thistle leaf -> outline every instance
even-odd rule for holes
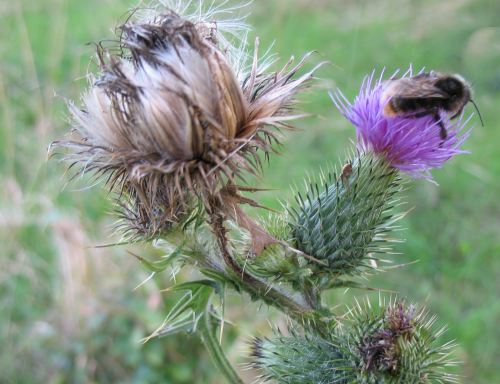
[[[157,273],[162,272],[170,266],[171,266],[173,262],[183,255],[184,242],[178,246],[170,253],[162,257],[162,259],[157,261],[150,261],[141,256],[131,253],[135,257],[149,270]]]
[[[196,332],[198,324],[207,311],[207,308],[210,304],[210,300],[213,294],[216,293],[223,296],[223,286],[219,283],[212,280],[200,280],[198,281],[188,282],[179,284],[169,289],[169,291],[186,291],[171,309],[163,323],[148,339],[153,337],[169,335],[180,332]]]

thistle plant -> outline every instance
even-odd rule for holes
[[[291,327],[268,338],[257,335],[251,343],[252,364],[261,371],[261,379],[284,383],[454,383],[458,379],[447,371],[452,344],[439,341],[444,328],[435,329],[435,317],[429,317],[423,309],[394,298],[381,299],[378,306],[357,303],[342,316],[324,302],[327,291],[340,288],[364,288],[358,278],[382,269],[379,255],[388,253],[395,241],[391,234],[403,214],[399,211],[404,183],[413,177],[432,180],[431,169],[441,167],[456,154],[462,153],[469,119],[462,117],[452,122],[443,110],[440,120],[449,134],[442,140],[439,125],[432,116],[384,117],[381,96],[384,84],[383,74],[377,80],[374,73],[366,77],[355,100],[351,104],[340,91],[330,94],[336,107],[356,127],[357,141],[349,157],[336,168],[323,173],[303,191],[297,191],[294,201],[285,202],[283,210],[254,218],[246,212],[245,205],[265,210],[251,195],[259,189],[245,182],[248,176],[262,173],[264,159],[273,154],[283,132],[303,115],[296,111],[297,96],[310,88],[322,63],[312,65],[308,55],[295,64],[293,58],[281,69],[272,71],[269,58],[259,59],[257,39],[253,46],[247,42],[248,28],[242,18],[224,19],[231,10],[194,4],[196,11],[190,14],[191,2],[173,1],[136,13],[119,29],[117,46],[97,46],[98,72],[89,76],[90,83],[81,104],[69,103],[74,131],[69,138],[52,143],[78,175],[89,173],[103,182],[115,199],[118,215],[117,227],[126,242],[149,241],[165,252],[163,257],[153,260],[138,256],[142,264],[156,273],[180,266],[200,271],[204,278],[177,284],[171,289],[185,293],[151,337],[183,332],[198,332],[219,369],[230,383],[243,383],[225,355],[218,338],[224,323],[224,298],[228,290],[275,308],[291,319]]]

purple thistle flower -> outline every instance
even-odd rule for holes
[[[333,102],[343,115],[356,127],[358,147],[383,155],[391,165],[415,178],[425,178],[432,181],[431,168],[439,168],[456,154],[468,153],[460,148],[470,134],[470,130],[465,129],[472,115],[466,118],[462,115],[456,120],[452,122],[444,110],[440,114],[441,120],[447,132],[447,138],[443,140],[440,135],[440,126],[433,116],[413,117],[386,117],[383,113],[385,103],[381,98],[384,88],[383,71],[379,79],[374,79],[375,72],[364,78],[360,91],[352,105],[338,89],[336,95],[331,95]],[[413,76],[411,67],[402,77],[409,77]]]

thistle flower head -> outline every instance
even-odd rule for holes
[[[389,161],[392,166],[416,178],[423,177],[431,180],[430,169],[441,167],[454,156],[465,152],[460,148],[470,133],[465,129],[471,117],[465,119],[463,115],[453,122],[444,111],[440,111],[440,120],[447,132],[447,139],[442,139],[440,135],[440,122],[432,116],[412,117],[399,116],[393,117],[386,117],[383,112],[386,101],[381,100],[385,85],[382,75],[376,80],[374,72],[363,80],[360,91],[353,103],[350,103],[340,91],[331,99],[342,113],[356,128],[358,146],[382,155]],[[410,68],[403,77],[412,77],[412,69]]]
[[[79,172],[94,171],[96,175],[105,177],[111,189],[120,191],[119,202],[126,230],[143,237],[155,236],[189,213],[190,206],[198,200],[205,202],[221,196],[220,191],[246,172],[256,173],[260,167],[258,150],[270,151],[276,136],[268,127],[288,127],[295,96],[312,77],[312,71],[293,78],[303,64],[274,73],[261,73],[256,64],[240,83],[229,60],[213,35],[206,30],[206,24],[192,22],[172,11],[168,11],[144,22],[130,21],[121,27],[119,49],[98,49],[100,73],[92,77],[90,89],[83,97],[83,109],[71,105],[76,138],[71,140],[54,142],[55,146],[69,148],[68,160],[80,168]]]

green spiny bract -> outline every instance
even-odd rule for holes
[[[434,330],[435,317],[428,318],[425,312],[400,302],[392,301],[387,304],[383,303],[377,308],[372,308],[369,303],[363,306],[359,305],[350,311],[346,318],[332,333],[327,341],[316,336],[300,335],[293,331],[288,337],[278,334],[268,339],[254,339],[252,347],[253,364],[263,371],[261,378],[287,384],[396,384],[455,383],[459,381],[455,375],[444,373],[447,366],[454,364],[449,358],[451,343],[440,345],[436,341],[443,333],[445,329]]]
[[[312,184],[304,196],[299,193],[296,198],[299,207],[291,209],[292,219],[290,223],[296,248],[304,253],[327,263],[327,267],[317,263],[310,265],[319,278],[327,277],[321,281],[323,285],[328,285],[328,276],[353,275],[369,267],[374,254],[389,251],[387,234],[398,217],[390,212],[396,202],[394,195],[401,190],[401,181],[397,171],[382,158],[370,153],[361,153],[354,158],[348,161],[339,175],[331,174],[323,178],[322,183]]]
[[[263,381],[275,380],[279,383],[294,384],[316,384],[345,383],[341,366],[337,371],[337,361],[343,365],[343,359],[334,346],[325,340],[312,335],[299,335],[292,331],[291,335],[285,336],[277,332],[274,338],[255,338],[252,342],[251,350],[254,366],[261,369],[262,373],[260,377]]]

